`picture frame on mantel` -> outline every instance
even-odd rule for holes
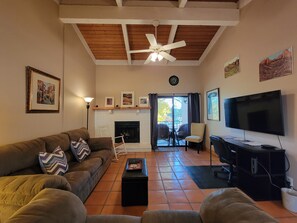
[[[114,106],[114,97],[105,97],[105,107],[113,108]]]
[[[122,92],[121,93],[121,107],[125,108],[134,107],[134,92],[132,91],[124,91]]]
[[[206,92],[207,102],[207,119],[209,120],[220,121],[220,99],[219,88],[217,88]]]
[[[54,76],[27,65],[26,70],[26,113],[59,113],[60,105],[60,88],[61,82],[60,78]]]
[[[139,107],[148,107],[149,105],[149,98],[146,96],[142,96],[144,97],[139,97]]]

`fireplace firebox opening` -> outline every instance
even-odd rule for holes
[[[139,143],[140,141],[140,122],[138,121],[115,121],[115,137],[118,136],[123,135],[124,137],[125,143]]]

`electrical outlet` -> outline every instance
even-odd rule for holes
[[[293,178],[292,177],[286,176],[286,179],[289,184],[290,188],[293,187]]]

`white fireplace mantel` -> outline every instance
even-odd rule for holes
[[[95,136],[98,137],[105,136],[109,136],[114,137],[115,130],[114,125],[115,121],[140,121],[140,143],[126,143],[126,147],[128,152],[151,152],[150,135],[150,110],[141,110],[137,112],[134,110],[113,110],[112,113],[107,110],[96,110],[95,115]]]

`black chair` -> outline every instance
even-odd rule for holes
[[[184,140],[188,135],[189,137],[189,125],[187,124],[184,124],[180,125],[180,126],[176,132],[176,139],[179,146],[180,144],[180,140]]]
[[[168,147],[170,144],[170,132],[169,127],[165,124],[158,124],[158,141],[159,139],[168,141]]]
[[[221,137],[217,136],[210,136],[210,141],[212,146],[213,145],[215,152],[219,157],[220,162],[229,164],[229,168],[222,166],[222,170],[215,170],[214,172],[214,176],[217,177],[218,173],[229,173],[228,181],[228,185],[232,185],[232,181],[234,174],[234,167],[236,164],[236,152],[230,148],[227,144]]]

